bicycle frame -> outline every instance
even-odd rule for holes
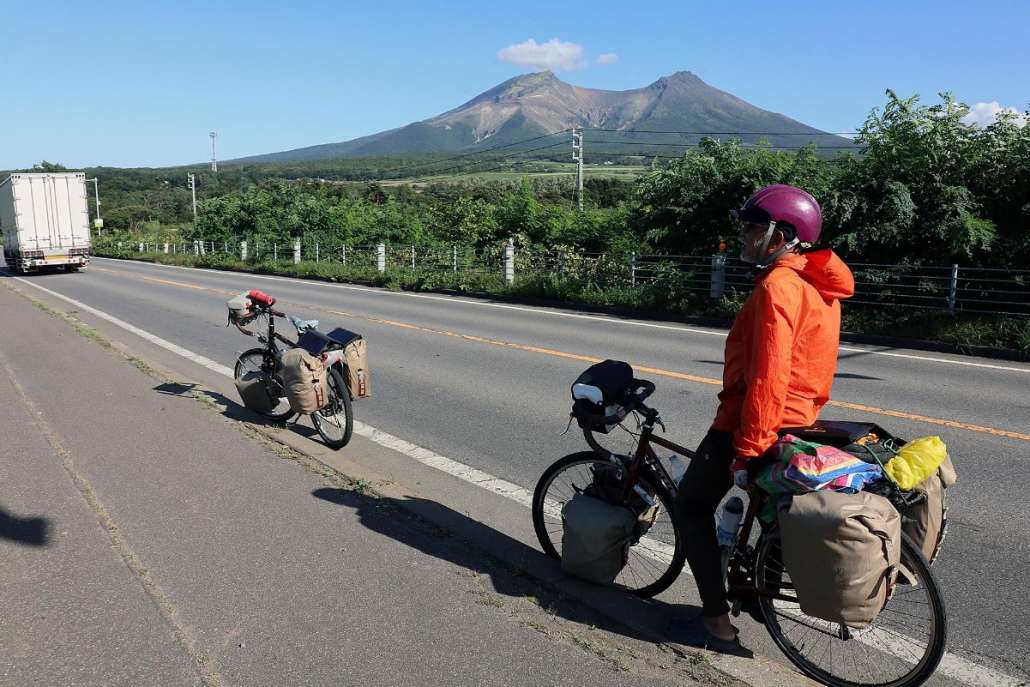
[[[747,489],[748,505],[735,546],[730,555],[727,579],[729,597],[749,596],[769,598],[796,603],[798,598],[758,589],[753,579],[754,552],[748,544],[757,516],[765,502],[766,494],[756,487],[752,486]],[[650,408],[641,409],[644,418],[638,443],[634,456],[628,467],[629,477],[627,490],[631,490],[635,484],[641,469],[647,462],[646,457],[655,455],[651,447],[653,443],[688,459],[696,459],[697,453],[654,433],[655,424],[662,424],[659,414]],[[674,499],[677,493],[676,487],[662,465],[656,459],[655,464],[669,481]],[[739,613],[740,599],[734,600],[734,611]]]

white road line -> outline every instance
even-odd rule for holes
[[[966,660],[946,651],[940,662],[937,671],[953,679],[973,687],[1026,687],[1027,681],[1004,674]],[[926,644],[903,635],[893,630],[886,632],[874,625],[866,630],[852,632],[853,639],[877,651],[891,655],[911,665],[916,663],[913,657],[922,657]],[[816,623],[826,632],[836,635],[837,625],[826,621],[819,621],[802,613],[799,606],[793,603],[787,603],[782,606],[776,605],[776,612],[802,623]]]
[[[277,281],[310,286],[359,291],[376,295],[390,295],[493,308],[527,312],[534,314],[602,322],[606,324],[617,324],[724,338],[728,336],[728,332],[699,329],[687,327],[613,318],[603,316],[574,313],[538,308],[487,302],[456,297],[392,291],[354,285],[336,284],[321,281],[201,268],[196,268],[128,260],[118,260],[146,266],[205,272],[264,280]],[[1030,367],[1017,367],[908,354],[841,346],[842,351],[936,363],[1030,374]]]
[[[401,453],[423,464],[514,501],[530,509],[532,504],[532,493],[524,488],[362,423],[354,421],[354,432],[384,447]],[[234,378],[233,371],[227,367],[139,328],[98,309],[19,277],[15,280],[75,306],[122,328],[158,346],[230,378]],[[953,679],[975,687],[1023,687],[1028,683],[992,670],[950,653],[946,653],[937,671]],[[656,548],[646,542],[644,551],[654,556],[664,554],[666,545],[655,542]],[[915,641],[904,637],[905,641]]]

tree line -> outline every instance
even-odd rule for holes
[[[296,238],[328,244],[452,244],[488,246],[513,237],[520,246],[689,255],[710,254],[736,235],[727,210],[740,206],[751,192],[769,183],[790,183],[810,190],[824,207],[826,240],[851,260],[882,263],[961,264],[992,267],[1025,267],[1030,261],[1030,128],[1025,119],[1004,113],[990,126],[968,126],[961,121],[969,110],[946,94],[933,106],[888,92],[885,105],[872,111],[857,134],[860,153],[825,158],[814,145],[792,152],[709,139],[673,161],[654,161],[638,179],[587,178],[585,211],[577,211],[570,178],[530,177],[512,181],[469,180],[421,185],[353,181],[383,175],[405,163],[400,159],[324,161],[291,165],[225,166],[216,174],[200,175],[198,216],[195,225],[183,167],[171,170],[88,170],[101,178],[105,225],[116,230],[111,239],[129,232],[159,240],[247,240],[288,244]]]

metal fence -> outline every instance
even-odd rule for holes
[[[145,253],[205,255],[231,255],[246,262],[298,263],[302,261],[334,263],[356,271],[376,271],[383,274],[404,271],[502,276],[509,285],[518,279],[539,278],[574,280],[602,289],[636,289],[656,286],[673,288],[703,298],[743,297],[754,286],[751,267],[723,253],[711,256],[595,253],[567,250],[516,250],[512,242],[484,248],[403,245],[332,245],[299,241],[289,244],[262,243],[258,241],[204,241],[170,244],[141,243],[120,249]],[[897,265],[851,263],[857,289],[849,304],[877,307],[943,311],[1030,319],[1030,271],[952,266]]]

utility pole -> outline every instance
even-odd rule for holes
[[[98,236],[102,233],[103,221],[100,214],[100,205],[98,187],[98,177],[86,180],[93,182],[95,193],[95,203],[96,211],[94,221],[94,228],[96,228],[98,232]]]
[[[572,132],[572,151],[572,160],[577,163],[577,191],[578,209],[582,212],[584,203],[583,198],[583,130],[579,127],[573,127]]]
[[[209,134],[211,139],[212,153],[211,167],[211,171],[217,173],[217,163],[215,145],[217,133],[212,130]]]
[[[194,223],[196,223],[197,210],[196,191],[195,173],[187,173],[188,186],[191,190],[192,194],[192,204]]]

